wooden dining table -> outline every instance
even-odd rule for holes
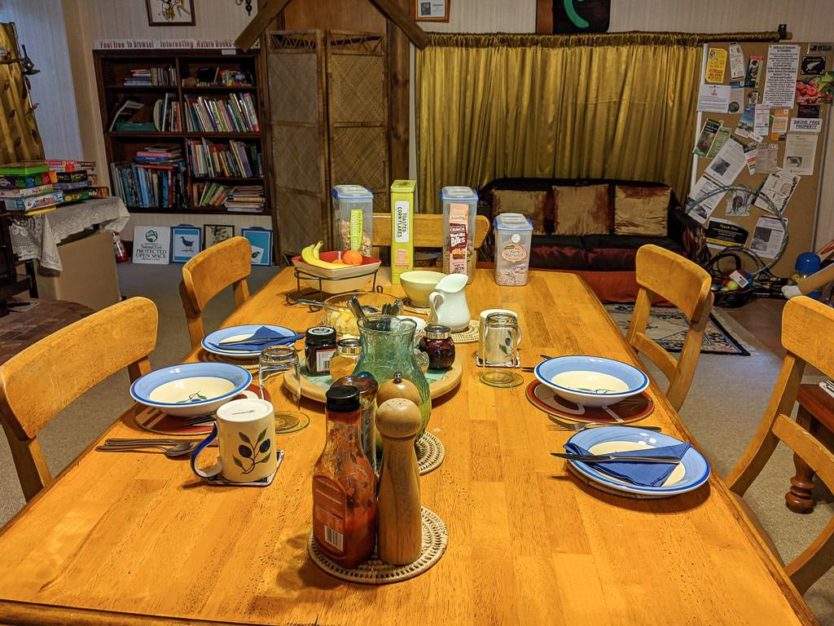
[[[523,385],[505,390],[482,385],[474,359],[476,343],[456,345],[465,369],[459,389],[434,403],[428,430],[446,446],[443,465],[421,478],[422,502],[446,523],[449,547],[436,565],[416,578],[390,585],[368,586],[343,582],[318,569],[306,552],[311,526],[311,471],[325,440],[323,406],[304,405],[312,420],[306,429],[277,437],[286,457],[273,484],[266,488],[206,486],[192,474],[188,462],[148,453],[104,454],[93,449],[103,438],[148,435],[134,424],[135,407],[119,418],[96,442],[18,513],[0,533],[0,623],[65,624],[227,623],[336,625],[341,624],[814,624],[815,618],[718,474],[696,491],[666,499],[639,500],[606,493],[582,482],[550,451],[559,451],[571,433],[554,429],[552,421],[525,399],[525,387],[535,378],[525,371]],[[579,277],[566,273],[532,271],[526,287],[499,287],[488,270],[479,270],[466,295],[474,316],[485,308],[509,308],[520,314],[523,365],[535,365],[540,355],[589,354],[640,363],[597,298]],[[304,305],[287,306],[285,296],[297,286],[291,270],[285,268],[223,323],[276,323],[301,331],[320,322],[323,314]],[[693,442],[692,436],[654,382],[648,390],[656,409],[641,423],[661,426],[663,432]],[[272,380],[270,392],[280,400],[280,381]],[[386,291],[401,295],[400,286],[385,286]],[[198,349],[187,360],[206,358]]]

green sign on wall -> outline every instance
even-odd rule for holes
[[[611,0],[553,0],[553,32],[559,34],[592,33],[607,32],[610,20],[610,6]]]

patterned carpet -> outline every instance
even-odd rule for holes
[[[685,316],[678,309],[671,308],[653,307],[650,316],[647,332],[648,336],[656,341],[666,350],[672,352],[681,352],[688,326]],[[725,329],[715,316],[711,314],[703,340],[701,353],[706,354],[726,354],[744,356],[751,356],[747,349]],[[628,331],[633,309],[633,304],[606,304],[605,308],[623,332]]]

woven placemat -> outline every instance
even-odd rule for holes
[[[445,523],[432,511],[423,507],[421,511],[422,521],[422,552],[419,558],[408,565],[391,565],[380,560],[374,555],[354,569],[346,569],[334,563],[319,547],[311,531],[308,541],[308,553],[314,563],[326,572],[337,578],[354,583],[373,585],[389,584],[410,579],[423,573],[437,563],[444,553],[448,543],[448,535]]]
[[[414,313],[427,316],[430,315],[431,311],[430,307],[425,307],[417,305],[412,302],[410,298],[406,297],[402,300],[402,309],[407,312]]]
[[[428,432],[425,432],[416,443],[416,449],[419,473],[422,475],[427,474],[436,469],[442,464],[445,458],[445,448],[442,442],[434,435]]]
[[[450,333],[454,342],[460,344],[477,342],[479,339],[479,328],[480,324],[479,320],[471,320],[468,327],[464,331]]]
[[[259,358],[249,359],[239,359],[231,357],[227,357],[201,350],[199,357],[199,361],[206,362],[221,363],[237,365],[246,369],[252,373],[257,373],[259,368]]]

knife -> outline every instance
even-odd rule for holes
[[[551,452],[551,455],[568,460],[583,462],[626,462],[649,463],[679,463],[681,459],[674,456],[636,456],[614,454],[602,455],[596,455],[592,454],[586,455],[567,453]]]

